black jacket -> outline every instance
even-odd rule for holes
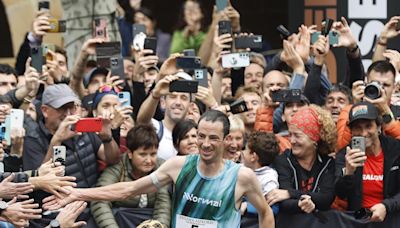
[[[311,172],[314,179],[310,191],[304,191],[300,189],[301,176],[300,173],[305,171],[300,165],[292,154],[291,150],[286,150],[285,152],[277,157],[274,162],[274,167],[278,171],[280,189],[289,190],[290,198],[281,202],[280,206],[280,210],[287,213],[302,213],[302,210],[297,206],[301,195],[310,195],[313,202],[314,202],[316,209],[321,210],[329,210],[330,206],[334,199],[335,164],[333,159],[325,155],[321,156],[319,155],[314,163]]]
[[[400,141],[390,137],[380,136],[379,138],[384,155],[383,192],[384,199],[382,203],[384,204],[388,213],[400,210]],[[353,175],[343,176],[342,168],[345,168],[345,158],[346,150],[342,149],[337,155],[336,162],[336,171],[337,179],[335,187],[336,193],[340,198],[347,199],[348,203],[348,210],[359,210],[362,206],[362,191],[362,183],[363,167],[358,167]]]

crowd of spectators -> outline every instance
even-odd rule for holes
[[[214,8],[211,24],[205,24],[205,13],[200,0],[185,0],[182,6],[175,31],[171,35],[158,28],[156,17],[152,9],[141,6],[141,0],[118,6],[117,19],[121,42],[109,38],[106,27],[100,27],[104,19],[93,20],[93,37],[85,41],[75,59],[67,58],[68,48],[43,43],[43,39],[53,27],[54,19],[46,8],[38,11],[19,51],[14,68],[6,64],[0,64],[0,209],[0,227],[248,227],[400,227],[400,108],[398,101],[400,90],[400,51],[387,49],[388,42],[399,35],[400,15],[390,18],[377,38],[371,66],[364,70],[357,41],[344,17],[330,24],[327,18],[324,23],[337,38],[337,43],[330,44],[331,35],[322,33],[312,43],[311,35],[318,31],[316,25],[301,25],[297,31],[282,37],[282,49],[268,61],[259,49],[251,46],[261,42],[256,34],[241,30],[240,13],[229,1],[223,8]],[[332,75],[328,70],[327,54],[334,48],[344,49],[346,75]],[[120,44],[112,47],[106,62],[99,52],[116,42]],[[329,78],[343,79],[333,84]],[[244,48],[239,46],[240,39],[245,40]]]

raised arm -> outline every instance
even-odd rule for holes
[[[96,43],[101,43],[107,41],[103,38],[91,38],[93,39],[88,39],[82,46],[81,50],[71,73],[71,77],[70,86],[79,96],[81,98],[83,98],[84,94],[84,87],[83,85],[84,73],[86,62],[90,55],[95,55],[96,53]]]
[[[145,124],[150,123],[152,117],[153,117],[157,107],[160,98],[163,96],[167,95],[169,92],[169,83],[179,78],[176,76],[169,75],[157,82],[156,86],[154,88],[151,92],[151,93],[143,103],[140,108],[137,118],[137,123],[141,123]]]
[[[373,62],[380,60],[385,60],[385,58],[383,55],[387,48],[387,44],[388,40],[393,38],[399,35],[400,31],[396,31],[397,24],[400,23],[400,16],[393,16],[385,25],[378,39],[377,40],[375,51],[373,55]]]

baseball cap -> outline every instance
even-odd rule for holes
[[[42,104],[50,106],[56,109],[57,109],[66,104],[72,102],[78,102],[80,101],[78,97],[77,96],[68,85],[64,84],[57,84],[49,86],[44,90],[42,97]]]
[[[85,88],[87,88],[90,82],[95,75],[102,75],[107,76],[108,72],[109,71],[105,68],[99,67],[95,68],[94,68],[85,75],[83,82]]]
[[[364,119],[370,120],[374,120],[378,118],[378,111],[376,107],[372,104],[368,102],[360,102],[355,104],[354,104],[350,110],[349,115],[349,125],[353,123],[357,120]]]

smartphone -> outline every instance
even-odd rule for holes
[[[339,34],[337,32],[331,31],[329,33],[329,42],[331,46],[335,44],[338,44],[339,40]],[[313,44],[318,40],[318,36],[321,35],[321,32],[315,32],[311,34],[311,43]]]
[[[7,145],[11,145],[11,137],[10,132],[11,134],[12,129],[17,128],[21,129],[22,127],[23,129],[24,115],[24,111],[21,109],[11,109],[10,114],[6,117],[5,126],[5,130],[4,139],[6,140],[7,144]]]
[[[4,125],[4,129],[3,128],[2,131],[4,130],[3,138],[4,141],[6,141],[6,145],[11,145],[11,137],[10,133],[11,127],[11,120],[10,115],[8,115],[5,120]]]
[[[42,73],[42,67],[44,63],[42,46],[39,46],[35,47],[31,47],[30,52],[31,59],[31,63],[32,67],[36,69],[38,73]]]
[[[365,152],[366,150],[365,137],[358,136],[354,136],[353,138],[352,136],[351,143],[351,148],[354,149],[360,149],[360,151]]]
[[[123,57],[119,55],[120,56],[114,56],[110,57],[110,67],[111,75],[114,76],[119,76],[121,80],[125,80],[124,66],[123,61]]]
[[[50,8],[50,2],[48,1],[39,1],[38,4],[38,10],[40,11],[42,9],[49,10]]]
[[[184,50],[183,50],[182,54],[184,55],[182,56],[190,57],[194,57],[196,56],[195,51],[194,49],[186,49]]]
[[[102,129],[102,119],[100,118],[81,118],[72,128],[73,131],[78,132],[100,132]]]
[[[52,159],[53,163],[58,162],[59,162],[63,165],[65,165],[66,157],[66,147],[64,146],[53,146],[53,157]]]
[[[216,0],[216,7],[218,12],[219,12],[223,10],[227,7],[228,3],[228,1],[226,0]]]
[[[169,86],[169,91],[172,92],[178,92],[193,93],[197,93],[198,89],[198,86],[199,82],[195,80],[174,80],[176,81],[172,81]]]
[[[227,54],[222,56],[222,66],[225,68],[237,68],[246,67],[250,65],[250,61],[249,54],[248,52],[242,52],[238,53],[233,53]]]
[[[102,18],[96,18],[93,23],[93,38],[106,38],[106,34],[107,20]]]
[[[125,92],[119,92],[118,95],[118,99],[121,104],[122,107],[126,107],[131,105],[131,96],[129,92],[123,91]]]
[[[278,27],[276,28],[279,33],[281,37],[281,39],[287,39],[291,34],[289,30],[284,26],[282,25],[278,25],[280,26],[276,26]]]
[[[238,99],[240,100],[237,100],[233,102],[229,105],[230,107],[230,111],[232,114],[236,114],[241,113],[248,111],[248,109],[246,103],[243,99]]]
[[[222,20],[218,22],[218,35],[220,36],[224,34],[231,34],[232,32],[232,30],[231,21],[227,20]]]
[[[132,30],[133,38],[132,44],[134,49],[138,51],[144,49],[144,45],[146,37],[146,28],[144,24],[133,24]]]
[[[42,52],[43,56],[47,61],[51,61],[53,60],[53,56],[49,53],[49,50],[53,52],[55,52],[55,45],[53,44],[43,44],[42,47]]]
[[[59,20],[55,18],[49,18],[50,27],[52,27],[48,30],[46,31],[49,33],[61,33],[66,32],[66,20]]]
[[[322,22],[325,22],[323,26],[322,27],[321,33],[323,36],[327,36],[330,31],[333,24],[333,20],[329,18],[327,18]]]
[[[301,93],[302,93],[300,89],[280,89],[282,90],[278,90],[271,93],[271,97],[273,102],[300,102],[301,100]]]
[[[102,43],[96,43],[96,59],[98,66],[106,68],[110,68],[110,58],[114,56],[120,56],[121,54],[121,46],[120,42],[106,42]]]
[[[144,24],[133,24],[132,33],[133,31],[133,40],[135,39],[136,35],[140,34],[141,33],[146,34],[146,28]]]
[[[199,57],[185,56],[181,57],[176,58],[176,66],[177,68],[188,69],[196,69],[201,68],[201,61]]]
[[[157,38],[153,37],[147,37],[146,39],[145,37],[143,49],[148,49],[153,50],[153,53],[151,54],[147,54],[144,56],[155,55],[156,55],[157,45]]]
[[[23,128],[24,116],[24,111],[21,109],[11,109],[10,116],[10,125],[11,129],[16,128]]]
[[[6,130],[6,126],[5,122],[3,123],[1,123],[0,126],[0,141],[4,140],[5,138]]]
[[[194,69],[194,79],[198,81],[199,85],[200,86],[204,86],[202,87],[208,88],[208,73],[207,69]]]
[[[235,46],[236,49],[255,48],[262,48],[262,36],[260,35],[252,35],[248,36],[242,36],[236,37],[234,38]]]

